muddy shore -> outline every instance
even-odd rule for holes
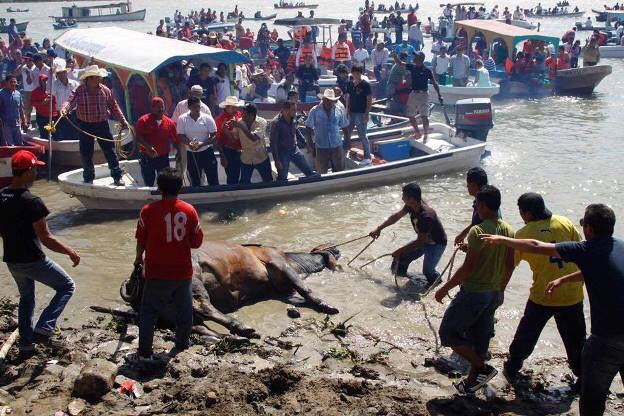
[[[136,350],[138,331],[133,318],[87,311],[91,319],[79,328],[61,327],[70,347],[62,352],[39,347],[34,356],[20,361],[15,345],[10,349],[0,375],[0,414],[5,414],[8,406],[14,415],[224,415],[258,414],[267,415],[297,414],[328,415],[577,415],[578,399],[571,389],[573,380],[563,357],[534,362],[519,385],[510,386],[501,374],[494,379],[489,389],[472,397],[459,397],[453,394],[452,380],[461,373],[461,366],[446,359],[435,360],[437,347],[433,339],[417,338],[415,348],[407,351],[357,325],[355,318],[326,317],[305,309],[298,309],[302,313],[278,336],[267,336],[249,343],[226,337],[218,341],[193,335],[193,347],[172,357],[166,354],[173,346],[173,333],[167,329],[158,331],[155,338],[156,361],[148,365],[129,364],[124,356]],[[15,301],[5,298],[0,301],[0,330],[2,344],[16,328]],[[608,403],[609,414],[623,414],[624,406],[622,391],[614,391]],[[500,369],[505,355],[502,351],[492,350],[492,363]],[[411,361],[411,371],[400,370],[396,363]],[[450,353],[441,349],[441,358]]]

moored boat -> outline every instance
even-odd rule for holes
[[[74,28],[78,26],[78,23],[75,21],[63,21],[65,20],[54,23],[53,24],[53,28],[56,30],[61,30]]]
[[[299,9],[303,8],[310,9],[314,9],[318,8],[319,4],[307,4],[303,3],[285,4],[287,3],[282,4],[274,3],[274,8],[277,9]]]
[[[459,100],[471,98],[491,98],[499,93],[500,89],[499,85],[492,82],[490,87],[478,87],[474,86],[458,87],[450,85],[439,85],[440,91],[445,105],[454,105]],[[432,85],[429,85],[429,95],[434,103],[439,104],[438,97],[434,90]]]
[[[616,45],[606,45],[601,47],[600,45],[599,50],[601,58],[624,58],[624,46]]]
[[[597,85],[608,75],[613,71],[611,65],[597,65],[595,66],[567,69],[557,71],[555,79],[554,86],[556,93],[563,95],[588,95],[592,93]]]
[[[86,6],[78,6],[75,4],[70,7],[62,7],[62,16],[50,16],[56,21],[72,19],[78,22],[102,22],[125,21],[140,21],[145,19],[146,9],[133,11],[131,3],[129,0],[125,2]]]
[[[243,17],[243,20],[246,21],[266,21],[274,19],[277,17],[277,14],[276,13],[269,15],[265,16],[251,17]]]
[[[249,185],[231,185],[184,187],[179,197],[195,205],[214,207],[224,203],[290,199],[318,194],[352,189],[365,188],[386,183],[395,183],[420,176],[435,174],[447,171],[462,170],[478,164],[485,148],[485,142],[467,137],[459,137],[451,127],[438,123],[431,123],[429,137],[426,143],[422,141],[407,137],[373,143],[374,146],[391,149],[394,160],[366,166],[350,153],[345,156],[347,170],[308,178],[304,177],[293,167],[286,181],[266,183],[253,183]],[[107,165],[99,165],[95,167],[96,178],[93,184],[83,184],[81,169],[61,174],[59,180],[62,190],[78,199],[87,209],[126,210],[137,210],[147,203],[161,198],[155,188],[150,188],[143,185],[138,161],[121,162],[121,166],[125,171],[124,179],[127,185],[122,187],[115,187]],[[223,168],[219,166],[220,183],[224,183],[225,175]]]
[[[18,33],[26,32],[29,22],[28,21],[24,22],[16,23],[16,28]],[[0,18],[0,33],[7,33],[8,25],[5,18]]]
[[[9,7],[5,10],[9,13],[25,13],[29,12],[29,9],[14,9],[11,7]]]
[[[597,14],[596,21],[601,22],[605,22],[608,20],[612,22],[619,21],[624,21],[624,10],[598,10],[592,9],[593,13]]]
[[[559,12],[554,14],[550,13],[533,14],[529,17],[538,18],[549,18],[570,17],[579,17],[584,15],[586,11],[580,11],[576,12]]]
[[[11,164],[11,158],[13,154],[21,150],[25,150],[29,151],[33,153],[37,156],[39,156],[43,153],[43,149],[39,146],[35,145],[28,145],[26,146],[0,146],[0,188],[3,188],[9,185],[13,176]]]

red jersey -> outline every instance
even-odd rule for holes
[[[50,116],[50,106],[49,102],[43,102],[49,97],[49,93],[41,88],[42,87],[38,87],[32,91],[30,99],[30,103],[35,109],[37,114],[44,117],[49,118]],[[56,110],[56,100],[53,95],[52,100],[53,117],[57,117],[58,113]]]
[[[199,217],[193,206],[179,199],[173,200],[161,200],[145,205],[141,211],[136,232],[136,239],[145,246],[145,279],[185,280],[191,279],[193,274],[191,255],[191,249],[200,247],[203,239],[203,235],[199,222]]]
[[[159,156],[169,155],[171,144],[177,144],[178,142],[176,127],[175,122],[165,115],[162,116],[159,124],[152,114],[148,113],[140,117],[136,123],[136,132],[142,139],[153,147]],[[141,151],[145,153],[145,150],[141,145]]]
[[[242,118],[242,114],[239,110],[231,116],[224,111],[215,119],[215,123],[217,128],[216,138],[219,143],[228,148],[237,150],[241,150],[241,146],[240,142],[237,138],[233,139],[226,136],[223,131],[227,128],[231,131],[234,129],[230,126],[229,128],[223,125],[227,122],[231,120],[239,120]]]

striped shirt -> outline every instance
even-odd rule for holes
[[[93,123],[107,121],[113,114],[117,120],[121,122],[125,122],[125,118],[110,89],[104,85],[100,85],[98,91],[94,94],[90,93],[85,85],[79,85],[73,92],[63,107],[63,112],[67,113],[75,108],[79,120],[84,122]]]

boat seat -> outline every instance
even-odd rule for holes
[[[426,144],[423,143],[423,139],[410,139],[410,145],[414,148],[421,152],[428,154],[432,154],[445,152],[455,147],[455,146],[444,139],[444,135],[440,133],[430,133],[427,140]]]

